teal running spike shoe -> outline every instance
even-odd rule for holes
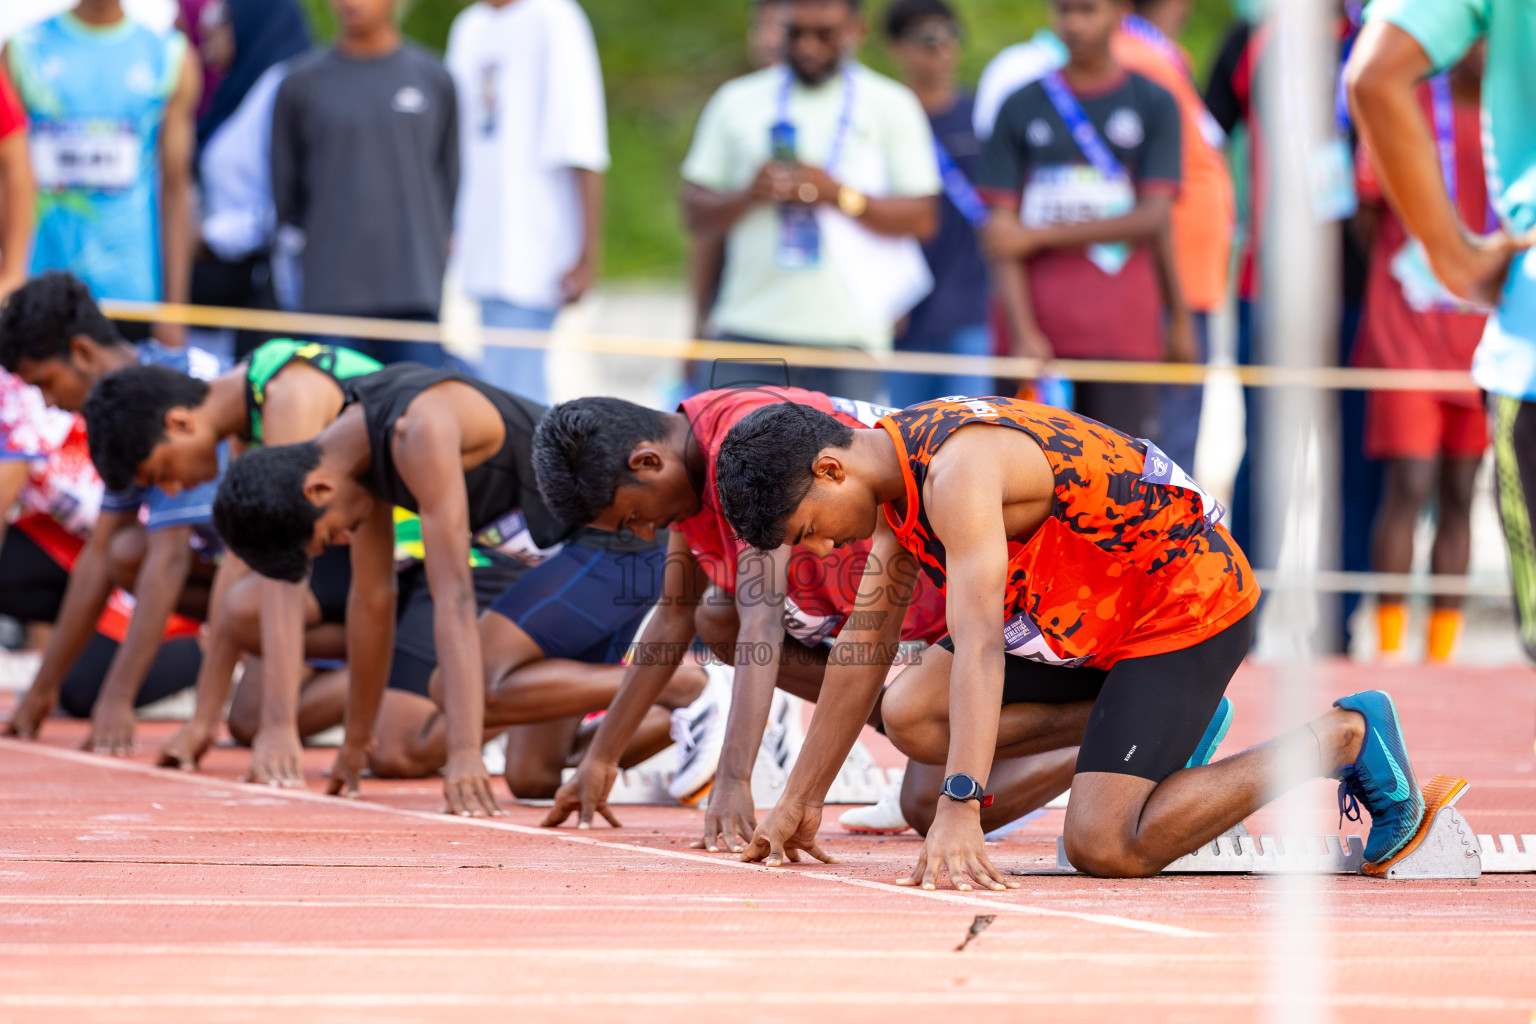
[[[1407,754],[1400,720],[1392,698],[1384,691],[1365,691],[1334,702],[1335,707],[1358,712],[1365,718],[1365,736],[1358,759],[1352,764],[1338,767],[1335,777],[1340,780],[1339,805],[1341,819],[1360,820],[1359,805],[1363,803],[1371,815],[1372,823],[1364,851],[1365,862],[1375,863],[1391,857],[1403,848],[1416,832],[1426,809]]]
[[[1229,731],[1234,715],[1232,705],[1229,699],[1223,696],[1213,717],[1192,754],[1186,764],[1186,768],[1208,765],[1211,761],[1217,748]]]

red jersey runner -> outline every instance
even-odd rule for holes
[[[737,558],[750,547],[738,538],[720,509],[716,473],[716,456],[730,428],[754,410],[777,403],[790,402],[814,407],[854,429],[874,429],[880,417],[894,410],[866,402],[833,397],[817,392],[785,387],[738,387],[703,392],[682,402],[678,409],[687,417],[707,467],[700,511],[672,527],[682,533],[712,583],[731,595],[737,591]],[[850,544],[823,560],[805,548],[795,548],[788,567],[787,632],[811,646],[837,634],[854,609],[862,576],[868,567],[871,541]],[[945,633],[945,611],[943,594],[920,577],[903,625],[902,638],[934,641]]]
[[[924,402],[881,419],[901,460],[906,492],[905,518],[889,503],[884,511],[901,544],[919,560],[929,578],[942,589],[946,584],[945,551],[930,525],[921,495],[932,458],[957,429],[974,424],[993,424],[1019,430],[1038,443],[1053,469],[1056,496],[1051,514],[1031,537],[1010,538],[1002,637],[1009,653],[1047,663],[1108,668],[1121,660],[1187,648],[1217,634],[1249,613],[1260,595],[1246,558],[1219,521],[1223,508],[1156,447],[1077,414],[1019,400],[991,397]]]

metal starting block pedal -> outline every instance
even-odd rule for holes
[[[1513,873],[1536,872],[1536,835],[1502,836],[1498,845],[1491,836],[1477,836],[1454,806],[1470,787],[1465,779],[1436,775],[1423,790],[1426,811],[1417,832],[1401,852],[1386,861],[1368,865],[1364,860],[1364,840],[1361,836],[1251,837],[1241,824],[1210,843],[1170,864],[1163,873],[1361,873],[1387,879],[1477,878],[1483,873]],[[1016,872],[1020,874],[1078,874],[1066,856],[1064,838],[1058,837],[1056,867]]]
[[[1479,843],[1471,827],[1453,806],[1469,789],[1466,779],[1436,775],[1423,790],[1425,812],[1418,829],[1401,851],[1384,861],[1360,865],[1361,873],[1371,877],[1394,879],[1477,878],[1482,872]]]

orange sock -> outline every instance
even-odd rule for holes
[[[1402,602],[1392,603],[1382,602],[1377,607],[1377,619],[1379,643],[1378,648],[1379,654],[1386,656],[1400,655],[1406,622],[1406,607]]]
[[[1434,608],[1432,613],[1429,625],[1428,660],[1432,663],[1444,664],[1454,659],[1463,622],[1463,615],[1459,609],[1445,608]]]

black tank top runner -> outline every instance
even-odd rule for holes
[[[372,494],[413,512],[419,512],[419,503],[401,478],[394,462],[392,442],[395,424],[419,394],[438,384],[454,380],[477,390],[495,405],[505,423],[505,440],[500,450],[465,474],[471,530],[476,534],[520,509],[532,540],[540,548],[549,548],[567,539],[573,531],[548,509],[538,489],[531,459],[533,434],[545,407],[465,375],[400,362],[349,382],[350,402],[362,405],[373,459],[362,480]]]

